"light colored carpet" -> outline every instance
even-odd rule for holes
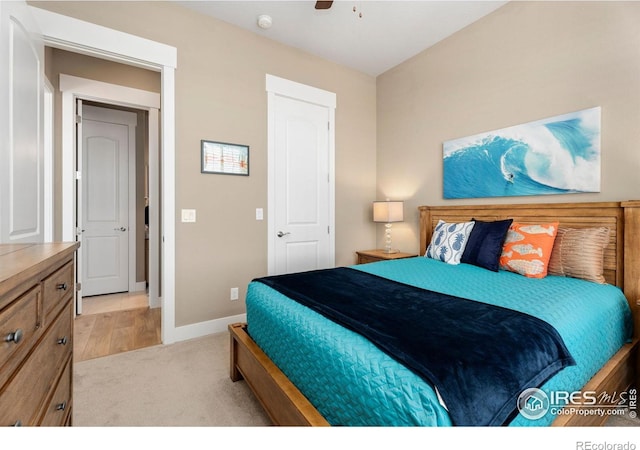
[[[168,345],[160,345],[81,362],[74,363],[74,374],[73,425],[98,427],[109,426],[260,426],[271,425],[269,420],[243,380],[235,383],[229,379],[229,333],[222,333]]]

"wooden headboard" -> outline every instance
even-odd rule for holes
[[[610,242],[605,250],[604,261],[604,275],[608,283],[616,285],[622,289],[628,301],[634,316],[635,336],[639,336],[640,316],[638,312],[638,301],[640,294],[640,201],[621,202],[573,203],[539,204],[518,204],[451,206],[420,206],[420,255],[424,254],[431,239],[432,231],[440,219],[449,222],[460,222],[474,219],[488,221],[512,218],[515,222],[528,223],[537,223],[558,221],[560,226],[576,228],[597,227],[603,226],[610,228]]]

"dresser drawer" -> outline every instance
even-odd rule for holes
[[[29,356],[8,384],[3,387],[0,393],[0,426],[6,426],[15,425],[18,421],[23,425],[36,425],[39,414],[43,406],[43,401],[54,387],[63,364],[71,356],[72,346],[72,302],[68,301],[61,313],[47,330],[35,349]]]
[[[39,284],[21,296],[0,312],[0,387],[4,384],[15,369],[34,344],[42,331],[40,324],[41,320],[41,289]]]
[[[63,304],[62,300],[69,294],[73,292],[74,268],[73,262],[69,262],[48,277],[43,282],[43,303],[45,318],[45,324],[49,323],[51,317],[56,315],[59,309]]]
[[[67,422],[67,417],[71,408],[71,401],[72,397],[71,393],[72,379],[71,359],[70,358],[66,365],[63,373],[60,379],[43,418],[40,424],[42,426],[64,426]]]

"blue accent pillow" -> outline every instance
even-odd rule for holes
[[[468,240],[467,244],[461,257],[461,262],[474,265],[485,268],[494,272],[498,272],[500,266],[499,262],[507,232],[514,219],[508,219],[489,222],[479,221],[472,219],[475,223]]]
[[[434,229],[431,241],[424,256],[426,257],[439,260],[454,265],[459,264],[470,234],[474,226],[474,222],[452,223],[448,223],[440,220]]]

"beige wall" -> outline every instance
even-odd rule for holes
[[[176,216],[176,325],[181,326],[243,313],[244,302],[229,302],[229,288],[239,286],[241,299],[251,278],[267,274],[267,221],[255,221],[255,207],[267,208],[267,100],[264,77],[267,73],[334,92],[337,96],[336,123],[336,264],[345,265],[355,263],[355,250],[372,247],[375,242],[375,229],[370,220],[370,203],[376,195],[376,82],[374,78],[329,62],[167,2],[29,2],[39,7],[174,46],[179,54],[176,78],[176,213],[183,208],[197,209],[197,224],[182,224]],[[250,177],[219,176],[200,173],[200,142],[201,138],[250,145]]]
[[[394,244],[404,250],[417,249],[417,206],[422,204],[559,202],[624,200],[640,198],[640,43],[640,2],[513,2],[377,78],[378,196],[406,199],[405,212],[408,223],[394,226]],[[601,160],[601,192],[596,194],[444,200],[442,196],[442,145],[444,141],[589,108],[595,106],[602,107]]]

